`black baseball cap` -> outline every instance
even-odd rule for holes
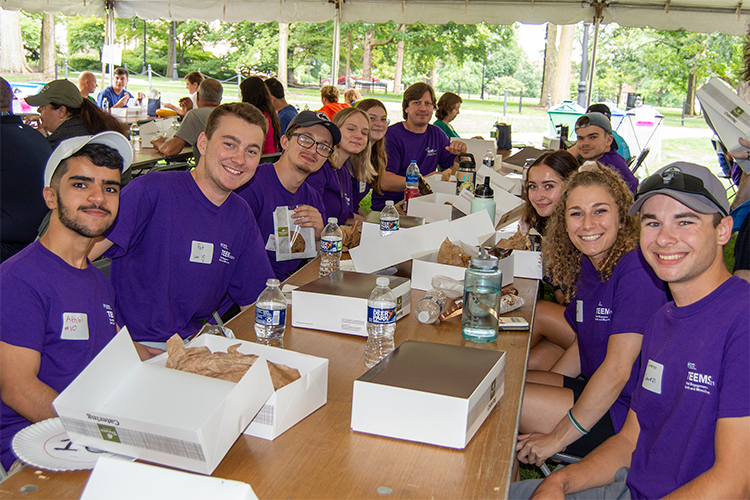
[[[333,143],[333,146],[338,145],[341,139],[341,134],[339,129],[329,118],[325,113],[318,111],[319,112],[309,111],[302,111],[295,116],[289,123],[288,128],[296,125],[301,128],[319,125],[326,127],[331,134]]]

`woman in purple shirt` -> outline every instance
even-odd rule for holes
[[[370,132],[371,154],[370,158],[373,168],[376,173],[372,181],[364,182],[353,177],[353,188],[354,204],[357,208],[372,187],[374,193],[382,195],[382,190],[380,186],[380,181],[387,165],[387,156],[385,144],[386,140],[385,137],[390,121],[388,118],[388,112],[385,106],[380,100],[369,98],[357,102],[355,107],[364,111],[368,114],[370,121]]]
[[[376,173],[371,163],[370,156],[370,122],[368,114],[364,111],[356,108],[347,108],[340,111],[334,116],[333,121],[339,128],[341,132],[341,142],[334,148],[334,152],[331,156],[318,171],[308,176],[305,182],[321,194],[326,211],[328,217],[337,217],[339,225],[345,224],[346,220],[352,218],[365,219],[359,213],[359,207],[355,203],[353,191],[354,180],[367,183],[371,182]]]
[[[529,365],[538,368],[528,372],[521,415],[518,458],[521,462],[541,465],[547,458],[562,450],[582,457],[621,428],[624,423],[640,366],[640,350],[646,325],[656,311],[667,302],[665,287],[645,261],[638,246],[640,226],[637,217],[626,215],[634,200],[631,191],[618,174],[598,163],[589,162],[571,177],[549,221],[543,246],[545,264],[554,284],[562,284],[566,306],[540,301],[532,334],[532,346],[543,337],[547,341],[546,356],[538,356],[537,347],[532,348]],[[559,349],[561,356],[549,366],[551,347]]]

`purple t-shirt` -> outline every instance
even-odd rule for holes
[[[326,222],[326,209],[320,196],[305,180],[295,193],[292,193],[285,188],[280,181],[272,163],[266,163],[258,166],[255,175],[250,181],[235,192],[248,203],[255,217],[262,240],[266,243],[270,236],[274,234],[274,228],[273,213],[276,207],[283,206],[309,205],[318,209],[321,213],[324,223]],[[276,278],[283,281],[293,273],[303,261],[299,259],[277,262],[275,252],[268,250],[267,259],[270,263]]]
[[[661,308],[649,324],[644,335],[639,382],[632,398],[631,408],[637,413],[640,431],[627,480],[633,498],[660,498],[692,480],[712,467],[715,461],[714,444],[717,419],[750,417],[750,304],[750,284],[738,277],[732,277],[698,302],[679,308],[672,302]]]
[[[429,124],[426,131],[421,134],[410,132],[404,126],[404,122],[399,122],[389,127],[386,133],[386,149],[388,161],[386,170],[401,176],[405,176],[407,168],[412,160],[416,161],[423,177],[437,170],[438,166],[449,168],[454,163],[455,155],[449,153],[445,148],[450,145],[450,141],[444,132],[434,125]],[[404,195],[403,191],[397,192],[383,191],[382,195],[373,192],[372,199],[372,210],[381,210],[385,205],[386,200],[392,200],[396,203],[402,200]]]
[[[340,169],[333,168],[329,161],[326,161],[322,167],[316,172],[308,176],[304,183],[309,186],[321,196],[327,213],[327,217],[336,217],[340,225],[345,224],[346,220],[352,217],[355,212],[352,190],[353,186],[352,177],[346,164]]]
[[[635,193],[638,187],[639,181],[631,171],[623,157],[615,150],[610,150],[599,158],[597,161],[617,172],[624,180],[632,192]]]
[[[608,281],[602,283],[598,272],[588,258],[583,255],[580,274],[576,283],[577,295],[572,298],[564,313],[566,320],[578,334],[581,374],[589,379],[604,361],[610,336],[625,333],[643,334],[650,319],[657,310],[668,301],[664,284],[655,274],[644,258],[638,247],[621,257]],[[609,410],[615,431],[619,432],[627,416],[631,396],[635,388],[640,364],[638,359],[633,366],[630,377],[617,400]]]
[[[241,306],[252,304],[264,289],[266,280],[273,275],[255,219],[247,204],[233,192],[221,206],[216,206],[204,195],[189,172],[155,172],[131,181],[121,192],[119,214],[116,222],[105,236],[114,244],[104,255],[112,258],[110,277],[117,294],[117,312],[123,327],[127,326],[135,341],[164,342],[176,332],[184,338],[198,331],[202,326],[201,321],[210,318],[226,294]]]
[[[36,240],[0,266],[0,340],[9,344],[38,351],[41,355],[38,379],[56,391],[62,392],[116,334],[115,294],[106,276],[91,264],[85,269],[75,269]],[[12,436],[32,423],[4,404],[0,403],[0,455],[6,471],[15,460],[11,450]]]

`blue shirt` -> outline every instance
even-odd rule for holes
[[[100,92],[97,98],[97,105],[102,107],[104,100],[108,100],[110,108],[117,104],[122,97],[126,95],[130,98],[135,97],[125,89],[119,94],[115,93],[115,92],[111,85]],[[124,107],[127,107],[127,103],[126,103]]]
[[[297,109],[291,105],[287,105],[277,113],[280,121],[281,129],[281,135],[284,135],[290,122],[298,113]]]

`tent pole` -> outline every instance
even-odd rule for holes
[[[592,53],[587,96],[586,103],[587,108],[591,103],[591,98],[593,93],[596,64],[596,58],[598,42],[599,29],[600,23],[603,18],[602,13],[603,7],[606,5],[601,1],[592,2],[592,7],[595,7],[594,29]]]
[[[337,87],[339,69],[340,37],[340,4],[338,1],[334,4],[336,8],[334,20],[333,47],[333,51],[331,69],[331,84]]]

